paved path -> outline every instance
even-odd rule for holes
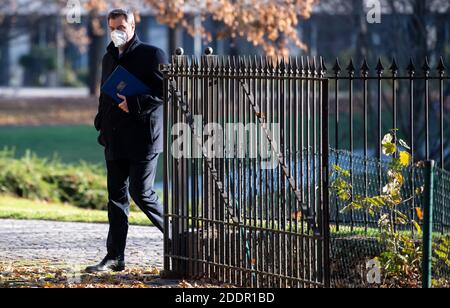
[[[100,261],[106,254],[105,244],[108,226],[103,224],[70,223],[58,222],[16,220],[0,220],[0,261],[32,261],[47,260],[57,263],[78,264],[82,266]],[[142,227],[130,226],[126,254],[127,266],[163,267],[163,236],[156,227]]]

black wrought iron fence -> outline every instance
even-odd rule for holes
[[[446,67],[442,58],[437,61],[435,68],[431,67],[428,59],[424,59],[424,65],[417,68],[412,59],[402,70],[395,58],[386,70],[381,60],[371,69],[366,60],[358,69],[351,60],[344,70],[337,59],[330,75],[330,113],[329,117],[330,125],[330,147],[339,150],[344,150],[359,156],[376,158],[380,161],[384,159],[382,151],[382,139],[385,134],[393,129],[396,140],[403,139],[411,148],[412,161],[435,160],[441,169],[450,168],[450,158],[446,159],[450,154],[450,78],[446,74]],[[369,174],[376,171],[365,168],[359,183],[354,183],[355,179],[351,177],[351,183],[361,185],[368,189]],[[334,211],[331,217],[336,223],[339,230],[340,217],[338,211]],[[382,189],[382,175],[379,169],[378,175],[379,193]],[[349,157],[349,167],[352,171],[352,157]],[[354,223],[355,219],[350,219],[350,225]],[[410,208],[415,208],[413,203]]]
[[[165,177],[168,181],[165,188],[166,219],[172,221],[173,241],[165,246],[165,268],[187,277],[206,277],[243,286],[258,287],[320,287],[329,285],[328,259],[327,196],[326,181],[328,144],[323,142],[327,127],[322,114],[326,115],[328,82],[324,77],[323,63],[301,59],[284,60],[261,57],[232,57],[204,56],[200,58],[175,55],[171,64],[162,68],[165,77],[166,95],[166,133]]]
[[[434,75],[427,59],[419,71],[411,61],[404,72],[394,59],[387,73],[380,60],[373,72],[365,60],[358,73],[351,60],[345,75],[337,60],[328,79],[324,61],[307,58],[278,59],[263,57],[231,57],[215,56],[208,50],[209,55],[200,58],[183,56],[181,52],[172,58],[172,63],[161,68],[165,78],[165,189],[166,235],[171,227],[172,241],[165,239],[165,269],[186,277],[209,277],[218,281],[253,287],[283,287],[368,286],[365,277],[367,261],[383,252],[385,248],[380,240],[379,215],[372,216],[366,211],[342,212],[342,203],[334,196],[330,196],[330,166],[338,165],[348,170],[352,195],[370,196],[381,193],[386,182],[386,162],[382,152],[381,138],[392,129],[395,143],[401,138],[409,145],[413,161],[437,161],[440,168],[433,172],[436,185],[431,198],[435,203],[432,237],[434,247],[444,247],[450,223],[447,193],[446,156],[450,155],[449,127],[450,87],[443,59],[439,60]],[[408,220],[423,223],[423,201],[415,191],[426,186],[427,173],[417,167],[406,171],[403,194],[413,196],[398,207]],[[408,234],[415,242],[423,239],[413,223],[395,226],[401,234]],[[446,268],[436,261],[432,269],[435,280],[446,279]]]

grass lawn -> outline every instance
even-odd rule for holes
[[[101,146],[97,144],[97,133],[93,127],[85,125],[71,125],[67,126],[6,126],[0,127],[0,147],[16,148],[16,156],[22,156],[26,150],[31,150],[39,156],[50,158],[56,155],[65,163],[79,162],[81,160],[97,164],[103,162],[103,150]]]
[[[69,205],[54,203],[48,203],[37,201],[32,201],[4,195],[0,195],[0,219],[22,219],[45,220],[54,221],[75,222],[98,223],[107,223],[107,213],[103,211],[82,209]],[[147,217],[142,212],[131,212],[130,217],[130,224],[135,225],[148,226],[152,224]]]
[[[11,148],[15,148],[17,157],[21,157],[27,149],[35,153],[40,157],[49,158],[56,156],[64,163],[77,163],[81,160],[91,163],[105,165],[103,148],[97,144],[97,138],[98,134],[94,127],[89,125],[59,125],[55,126],[49,125],[41,126],[0,126],[0,149],[6,147]],[[160,158],[156,180],[157,183],[163,181],[163,172],[162,155]]]

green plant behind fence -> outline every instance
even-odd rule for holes
[[[402,140],[395,141],[393,132],[383,138],[383,152],[388,159],[384,161],[361,157],[342,151],[332,151],[336,163],[332,177],[332,193],[332,226],[335,230],[332,235],[332,254],[336,264],[332,264],[334,285],[345,287],[352,286],[365,287],[373,286],[402,287],[437,286],[450,286],[449,226],[450,200],[444,188],[450,188],[450,176],[444,171],[430,167],[430,163],[422,163],[412,166],[409,146]],[[375,269],[367,264],[379,264],[382,278],[377,281],[371,281],[370,274]],[[436,209],[433,215],[433,203]]]

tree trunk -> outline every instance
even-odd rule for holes
[[[363,5],[363,1],[359,0],[353,0],[354,26],[356,30],[356,42],[355,62],[357,65],[361,64],[364,58],[367,58],[368,52],[368,41],[367,43],[368,36],[367,21],[365,18],[365,13]]]
[[[96,12],[92,12],[89,16],[88,25],[88,35],[90,40],[89,49],[88,47],[89,67],[88,86],[91,95],[99,95],[100,71],[101,61],[103,45],[103,33],[98,33],[97,29],[94,29],[93,24],[96,18],[101,18]]]
[[[8,86],[10,83],[10,43],[9,38],[5,40],[0,40],[0,66],[2,70],[2,74],[0,74],[0,85],[4,86]],[[1,31],[4,37],[9,37],[10,32],[11,28],[11,22],[10,17],[5,17],[5,19],[1,26],[3,28]]]

